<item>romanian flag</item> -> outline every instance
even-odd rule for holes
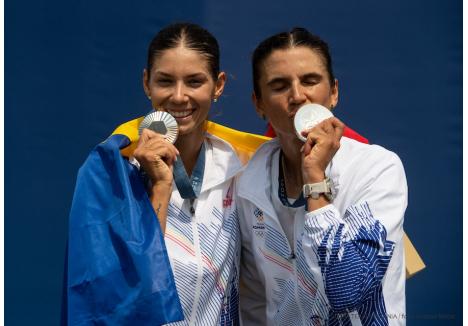
[[[120,150],[131,143],[126,135],[113,135],[93,150],[79,171],[70,216],[62,320],[62,325],[159,325],[181,320],[183,315],[160,226],[137,169],[121,156]]]
[[[258,147],[275,136],[273,129],[269,125],[265,136],[248,133],[229,128],[209,121],[205,124],[206,131],[225,140],[233,146],[242,162],[245,163],[250,159]],[[406,277],[409,278],[426,267],[412,243],[405,233],[403,238],[405,250]],[[138,140],[138,127],[144,117],[140,117],[123,124],[116,129],[113,134],[125,134],[130,140],[132,144],[122,150],[123,156],[131,156]],[[356,140],[363,143],[370,143],[367,139],[348,127],[344,128],[343,136]]]
[[[129,121],[119,126],[108,139],[96,147],[91,153],[79,172],[70,215],[69,238],[66,267],[62,324],[73,325],[159,325],[184,319],[176,289],[161,229],[138,172],[124,157],[131,156],[138,140],[138,127],[144,117]],[[270,137],[241,132],[207,121],[205,127],[208,132],[225,140],[234,147],[242,161],[246,163],[260,145],[269,140]],[[406,235],[404,236],[407,278],[426,267],[420,257]],[[347,127],[343,135],[367,143],[367,140]]]

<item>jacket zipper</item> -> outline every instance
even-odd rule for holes
[[[197,261],[197,278],[194,297],[193,307],[190,319],[189,325],[196,325],[196,318],[200,299],[200,295],[202,286],[203,274],[203,264],[201,256],[200,242],[199,237],[198,228],[194,210],[193,210],[192,214],[192,227],[195,253]],[[193,203],[191,203],[191,207],[193,208]]]
[[[294,220],[293,239],[294,251],[293,249],[292,254],[294,256],[292,259],[294,271],[295,287],[295,296],[296,304],[298,307],[301,316],[302,324],[306,324],[305,313],[304,315],[303,307],[301,304],[299,296],[299,289],[298,278],[297,263],[296,258],[294,253],[296,244],[296,239],[297,221],[298,220],[295,216]]]
[[[240,197],[249,202],[255,206],[263,211],[267,211],[271,218],[277,225],[277,230],[281,230],[282,234],[286,240],[288,249],[290,253],[289,260],[292,261],[293,265],[295,289],[295,301],[298,308],[300,312],[302,323],[304,326],[305,316],[303,308],[300,304],[299,296],[298,291],[298,278],[296,258],[295,252],[296,240],[296,224],[298,219],[294,218],[293,242],[293,246],[292,248],[281,225],[274,209],[270,210],[265,209],[265,207],[259,204],[259,203],[241,195]]]

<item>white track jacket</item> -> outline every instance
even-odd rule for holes
[[[288,242],[272,203],[272,196],[279,196],[271,191],[273,169],[278,169],[279,142],[274,139],[262,145],[249,163],[238,184],[238,202],[242,241],[241,284],[241,316],[244,326],[259,325],[405,325],[405,273],[403,239],[403,222],[407,201],[407,186],[403,167],[397,155],[379,146],[365,144],[343,137],[340,148],[327,168],[326,174],[334,183],[336,197],[331,204],[310,213],[303,208],[298,209],[294,217],[294,249]]]
[[[182,199],[174,183],[168,211],[165,241],[179,297],[183,308],[185,320],[169,325],[237,325],[239,319],[238,290],[240,247],[240,234],[234,191],[234,178],[243,167],[231,146],[217,137],[207,134],[205,142],[206,157],[204,177],[200,194],[194,203],[195,213],[191,215],[189,201]]]

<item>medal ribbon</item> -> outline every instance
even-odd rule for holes
[[[278,190],[278,196],[282,204],[288,207],[292,207],[295,208],[299,207],[304,206],[306,205],[306,201],[302,193],[299,196],[292,204],[290,203],[287,197],[286,191],[286,187],[284,177],[283,167],[282,163],[283,153],[284,152],[280,151],[279,160],[279,166],[278,185],[279,183]]]
[[[203,142],[197,159],[196,164],[189,179],[187,173],[180,156],[177,156],[177,160],[174,162],[173,171],[173,175],[175,183],[180,194],[183,199],[194,199],[198,197],[200,193],[204,175],[205,161],[205,145]]]

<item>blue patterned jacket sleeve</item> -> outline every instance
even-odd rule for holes
[[[395,240],[401,239],[403,233],[402,224],[407,199],[406,180],[401,163],[396,155],[390,152],[390,156],[365,171],[356,173],[360,182],[355,185],[350,203],[343,214],[332,204],[306,214],[303,238],[303,245],[310,264],[319,264],[326,292],[331,308],[331,324],[334,324],[333,320],[348,315],[344,312],[357,311],[364,326],[367,318],[372,318],[371,324],[388,324],[382,292],[382,280],[388,268],[395,246]]]
[[[368,204],[364,203],[350,208],[346,213],[343,219],[336,217],[336,209],[330,209],[317,216],[307,219],[305,230],[317,245],[316,250],[317,259],[323,275],[326,293],[331,306],[335,311],[354,310],[370,296],[374,295],[374,291],[378,288],[389,264],[393,251],[394,243],[388,240],[385,228],[380,222],[373,217]]]

